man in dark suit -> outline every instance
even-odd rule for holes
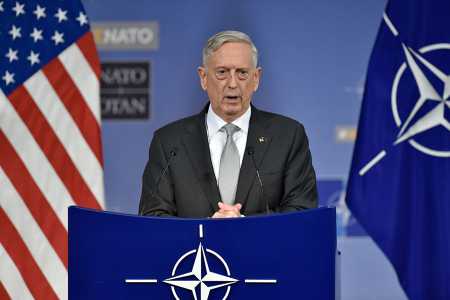
[[[212,36],[208,41],[203,51],[203,66],[198,68],[202,88],[208,93],[209,103],[201,113],[172,123],[156,131],[150,147],[149,159],[144,172],[139,214],[144,215],[189,217],[200,218],[204,217],[223,218],[274,212],[287,212],[317,207],[317,197],[316,180],[307,138],[303,126],[296,121],[283,116],[258,110],[251,103],[253,93],[257,90],[262,69],[257,66],[257,50],[250,38],[246,34],[235,31],[225,31]]]

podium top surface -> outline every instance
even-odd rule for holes
[[[260,219],[275,218],[294,217],[297,215],[309,215],[316,216],[320,214],[323,215],[335,215],[335,208],[326,207],[322,207],[314,209],[310,209],[301,211],[282,213],[265,214],[248,216],[241,218],[225,218],[221,219],[205,218],[190,218],[168,217],[138,216],[140,215],[132,214],[122,213],[110,211],[105,211],[87,208],[76,206],[70,206],[68,209],[70,215],[97,213],[110,215],[113,216],[117,216],[133,218],[142,218],[159,220],[182,221],[188,222],[192,221],[199,222],[215,222],[219,221],[236,222],[240,222],[245,221],[249,219]]]

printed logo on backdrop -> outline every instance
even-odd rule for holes
[[[107,119],[148,119],[150,115],[150,63],[146,61],[140,62],[104,62],[101,64],[102,68],[101,81],[101,104],[102,118]]]
[[[151,22],[103,22],[93,23],[91,25],[97,47],[101,50],[155,50],[159,48],[159,26],[158,22],[155,21]]]
[[[348,126],[342,125],[337,125],[335,129],[335,138],[337,143],[354,143],[356,139],[356,134],[357,130],[355,126],[351,126],[347,125]]]
[[[321,179],[319,178],[317,182],[319,197],[319,206],[334,207],[336,208],[336,227],[338,236],[357,236],[368,235],[353,216],[350,211],[345,202],[345,180],[337,178],[335,179]]]
[[[356,125],[352,124],[345,125],[343,124],[338,124],[335,128],[335,141],[340,144],[345,143],[354,143],[356,139],[357,131]],[[349,94],[352,96],[347,98],[351,99],[355,99],[360,102],[364,93],[365,81],[363,77],[356,82],[350,85],[344,86],[344,92]]]

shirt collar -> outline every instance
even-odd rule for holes
[[[223,126],[228,124],[214,112],[210,104],[209,107],[206,118],[208,137],[209,139],[217,133]],[[231,123],[239,127],[241,131],[242,131],[246,134],[248,133],[250,117],[251,117],[251,105],[245,113]]]

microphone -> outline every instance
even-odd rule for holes
[[[177,148],[173,148],[169,153],[169,157],[166,164],[164,168],[161,172],[155,184],[155,189],[153,193],[151,194],[154,194],[158,192],[160,182],[165,175],[169,167],[172,160],[177,154],[178,149]]]
[[[155,184],[155,188],[151,190],[151,196],[154,197],[160,197],[158,196],[157,195],[157,191],[158,193],[160,183],[162,179],[165,175],[166,174],[172,160],[177,154],[178,149],[176,148],[174,148],[170,150],[168,159],[165,166],[161,171],[157,179]],[[149,209],[146,210],[140,213],[140,215],[144,215],[150,211]]]
[[[267,199],[264,198],[264,190],[263,183],[260,176],[259,170],[255,161],[254,154],[255,152],[253,147],[248,147],[247,150],[247,154],[252,157],[251,158],[253,163],[254,168],[255,168],[261,192],[260,193],[260,198],[262,197],[263,201],[264,200],[266,212],[268,215],[270,212],[269,204],[267,200]]]

